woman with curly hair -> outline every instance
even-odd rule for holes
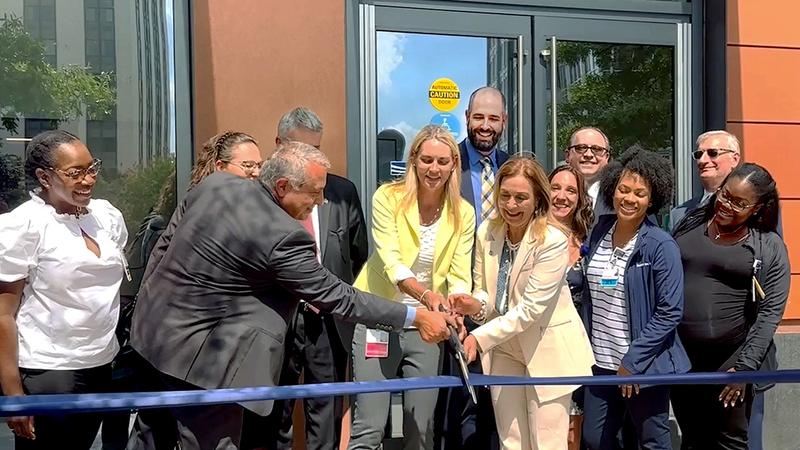
[[[562,165],[553,170],[549,176],[553,217],[569,231],[568,249],[569,253],[569,264],[566,277],[575,308],[580,312],[584,285],[584,277],[582,259],[582,250],[586,249],[585,242],[594,219],[594,215],[591,198],[588,194],[584,178],[576,169],[569,165]],[[583,402],[584,392],[582,387],[573,393],[573,403],[570,409],[570,429],[568,445],[570,449],[578,449],[580,445],[583,414]]]
[[[583,317],[591,340],[596,362],[593,372],[597,375],[674,374],[688,372],[690,363],[676,332],[683,310],[683,271],[679,249],[673,238],[650,220],[648,215],[660,210],[672,196],[673,172],[668,160],[635,145],[605,168],[601,176],[600,195],[613,207],[615,214],[601,216],[592,231],[589,241],[583,307]],[[584,442],[589,450],[618,448],[617,436],[627,412],[632,417],[640,447],[650,450],[671,450],[669,419],[669,386],[642,386],[627,384],[621,386],[588,386],[585,391],[583,435]]]
[[[707,204],[686,216],[676,227],[674,235],[680,249],[685,275],[685,306],[678,333],[685,346],[694,372],[774,370],[777,366],[773,337],[787,303],[790,279],[789,263],[786,246],[777,232],[779,205],[776,184],[769,172],[757,164],[745,163],[730,174]],[[674,386],[672,393],[672,402],[676,417],[683,433],[682,449],[747,449],[749,416],[754,395],[754,385],[731,384],[726,386],[712,385],[696,385]]]

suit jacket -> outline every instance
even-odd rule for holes
[[[471,176],[470,167],[470,163],[465,139],[460,142],[459,144],[461,163],[461,189],[460,189],[462,197],[467,200],[474,210],[474,193]],[[509,159],[509,155],[505,152],[495,149],[498,168],[504,164]]]
[[[355,185],[348,179],[332,174],[328,174],[324,193],[325,203],[318,207],[320,247],[322,265],[343,281],[351,285],[368,258],[368,246],[367,231],[360,200]],[[335,320],[336,329],[344,349],[350,352],[354,326],[351,322]]]
[[[692,198],[669,211],[669,225],[668,229],[671,231],[675,229],[676,225],[687,215],[698,207],[699,207],[704,194],[702,194]]]
[[[356,290],[339,279],[318,263],[313,240],[299,222],[287,214],[272,195],[261,183],[236,177],[226,173],[213,173],[187,195],[181,220],[176,221],[169,245],[154,270],[143,283],[134,312],[130,344],[159,371],[205,389],[273,385],[278,383],[284,355],[284,342],[289,322],[295,313],[300,298],[304,299],[321,310],[337,317],[364,323],[371,327],[386,330],[402,329],[406,317],[407,307]],[[264,416],[272,410],[272,401],[258,401],[243,405]]]
[[[419,234],[420,229],[418,207],[415,201],[405,213],[399,213],[401,200],[404,192],[401,186],[385,185],[378,188],[373,197],[373,221],[372,228],[375,251],[370,257],[355,282],[356,287],[383,297],[394,298],[397,294],[397,284],[405,270],[411,267],[419,254],[420,243]],[[472,250],[474,239],[473,231],[475,218],[473,210],[465,200],[459,199],[460,225],[457,229],[450,217],[451,206],[446,201],[441,213],[441,217],[436,237],[432,278],[432,291],[445,295],[456,293],[469,293],[472,283],[470,272]]]
[[[529,230],[523,238],[510,272],[508,306],[507,312],[500,316],[495,307],[498,270],[506,234],[506,226],[501,221],[488,220],[479,227],[476,242],[473,297],[487,301],[487,322],[473,331],[482,352],[481,359],[484,373],[491,374],[491,350],[515,338],[522,349],[529,377],[589,376],[594,362],[593,352],[585,329],[574,305],[565,275],[568,267],[568,237],[556,227],[549,224],[543,237],[537,241]],[[552,400],[574,391],[578,386],[537,386],[536,390],[540,403]]]

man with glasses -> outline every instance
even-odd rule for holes
[[[346,178],[328,173],[324,190],[324,202],[315,207],[305,220],[299,220],[316,242],[318,260],[323,266],[346,283],[351,284],[368,258],[367,231],[359,197],[354,184]],[[297,385],[302,371],[305,384],[345,381],[345,370],[352,339],[353,325],[338,321],[328,314],[323,314],[303,301],[291,325],[286,359],[281,378],[281,385]],[[304,400],[306,448],[310,450],[332,450],[338,448],[342,415],[341,397],[315,397]],[[300,142],[320,149],[324,126],[316,113],[305,107],[298,107],[288,112],[280,119],[275,141],[278,146],[291,142]],[[292,449],[292,418],[295,401],[276,402],[275,414],[280,424],[276,443],[263,446],[282,450]],[[246,432],[245,439],[250,439]]]
[[[670,211],[669,224],[672,230],[682,218],[693,210],[705,204],[712,195],[722,184],[724,180],[741,162],[740,143],[736,136],[724,130],[714,130],[703,133],[697,138],[696,147],[692,155],[696,162],[699,176],[704,192],[688,200]]]
[[[724,130],[713,130],[701,134],[696,141],[697,146],[692,155],[696,161],[700,180],[704,190],[703,194],[698,195],[671,210],[669,220],[670,229],[674,229],[683,218],[693,210],[706,204],[714,193],[718,190],[728,175],[743,162],[741,157],[740,142],[736,136]],[[764,392],[772,386],[756,386],[756,393],[753,403],[748,434],[748,445],[750,450],[759,450],[763,448],[762,430],[764,409]],[[744,210],[749,205],[734,205],[723,195],[720,199],[733,209]],[[779,211],[778,227],[777,231],[782,237],[782,229]]]
[[[610,147],[609,140],[603,131],[596,127],[587,126],[577,129],[571,136],[569,145],[565,151],[565,159],[567,163],[583,175],[587,188],[587,192],[593,203],[596,218],[601,215],[614,213],[613,209],[600,198],[598,202],[599,182],[599,175],[601,171],[608,163],[610,156]]]

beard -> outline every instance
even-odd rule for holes
[[[473,147],[480,153],[484,154],[488,154],[494,149],[498,142],[500,138],[500,133],[493,132],[490,143],[484,140],[480,140],[476,133],[474,129],[468,129],[468,138]]]

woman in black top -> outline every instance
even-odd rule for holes
[[[586,248],[584,244],[594,219],[592,203],[588,195],[583,177],[580,173],[569,165],[562,165],[553,170],[549,176],[551,191],[552,213],[555,218],[570,231],[569,248],[569,268],[566,275],[573,301],[579,313],[581,312],[581,305],[584,283],[584,276],[581,262],[582,250]],[[573,393],[573,404],[570,411],[569,450],[576,450],[580,448],[583,407],[583,387]]]
[[[731,173],[707,206],[694,211],[677,225],[674,236],[680,248],[684,270],[685,304],[683,318],[678,330],[691,362],[693,372],[759,370],[776,369],[775,347],[772,338],[783,313],[789,292],[790,272],[786,247],[776,232],[778,220],[778,195],[774,179],[762,166],[746,162]],[[681,449],[748,449],[747,431],[753,395],[753,385],[730,384],[724,387],[711,385],[677,386],[672,389],[672,402],[676,417],[683,433]]]

